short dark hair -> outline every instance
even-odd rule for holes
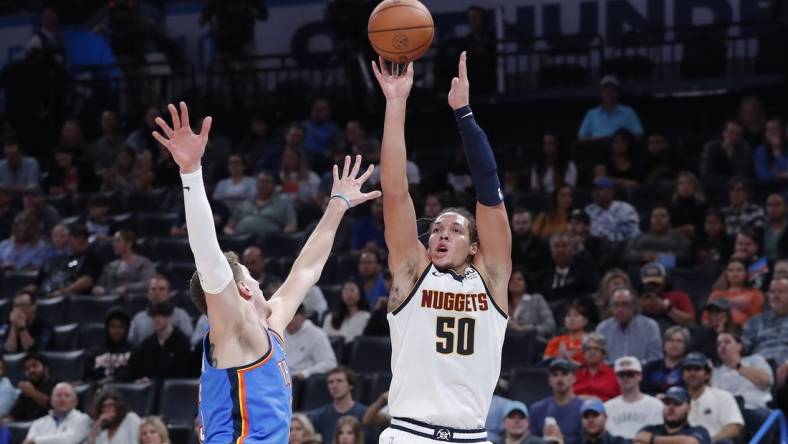
[[[198,272],[196,270],[190,281],[190,291],[191,299],[196,308],[203,314],[208,314],[205,298],[205,293],[201,285]],[[235,252],[224,252],[225,257],[230,265],[233,275],[234,282],[240,282],[243,278],[243,273],[238,255]]]
[[[44,367],[48,367],[49,363],[47,358],[44,356],[34,352],[33,352],[26,354],[22,361],[22,365],[24,366],[28,361],[34,360],[40,362]]]
[[[723,124],[723,130],[726,129],[729,124],[734,124],[740,127],[742,127],[743,126],[741,122],[736,118],[731,117],[726,119]]]
[[[742,186],[745,192],[750,193],[751,191],[751,182],[747,178],[740,176],[735,176],[730,178],[728,182],[728,188],[732,188],[738,185]]]
[[[344,374],[347,380],[349,385],[355,387],[356,379],[356,375],[355,371],[348,367],[343,365],[339,365],[331,370],[328,374],[329,376],[333,374],[342,373]]]

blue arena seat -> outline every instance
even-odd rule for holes
[[[50,349],[57,351],[68,351],[75,350],[79,348],[80,335],[79,324],[74,323],[70,324],[64,325],[54,327],[54,334],[49,345]]]
[[[160,395],[160,403],[159,414],[167,424],[175,424],[192,425],[197,411],[199,383],[199,379],[170,379],[164,381]]]
[[[106,389],[111,389],[120,392],[126,400],[130,409],[142,417],[152,414],[155,398],[155,387],[153,383],[148,382],[146,383],[112,383],[105,386]]]
[[[72,382],[82,380],[84,370],[85,350],[76,350],[74,351],[45,351],[41,353],[49,362],[49,369],[50,373],[53,377],[62,381]]]
[[[94,296],[72,296],[69,303],[68,318],[68,322],[81,323],[104,322],[107,312],[113,307],[122,307],[123,303],[121,297],[116,295],[100,296]]]

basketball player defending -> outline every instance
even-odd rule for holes
[[[381,444],[449,442],[486,442],[485,421],[500,370],[501,351],[507,324],[507,287],[511,269],[511,236],[492,150],[484,132],[476,123],[469,106],[469,85],[466,68],[466,55],[460,57],[458,77],[453,79],[448,103],[453,108],[476,189],[478,228],[473,216],[466,209],[452,208],[444,210],[432,223],[427,250],[418,240],[416,217],[406,178],[406,150],[404,132],[407,98],[413,83],[413,65],[409,65],[401,75],[392,75],[381,59],[379,67],[373,62],[372,67],[387,100],[382,147],[381,168],[386,243],[389,249],[388,259],[393,281],[388,304],[392,346],[392,380],[389,393],[391,425],[380,437]]]
[[[321,220],[294,263],[290,274],[278,291],[267,302],[256,281],[234,253],[222,253],[217,240],[212,214],[204,187],[200,162],[204,153],[212,118],[205,118],[200,134],[194,134],[190,128],[187,106],[180,102],[180,116],[174,105],[168,106],[172,119],[172,128],[161,117],[156,120],[164,135],[154,132],[154,137],[167,148],[180,168],[189,241],[195,260],[197,271],[191,281],[192,300],[200,311],[208,316],[210,328],[203,341],[204,353],[200,383],[200,413],[203,426],[203,443],[218,444],[287,443],[291,414],[291,384],[283,350],[282,333],[303,300],[308,289],[317,282],[331,250],[336,230],[345,212],[351,207],[380,196],[380,192],[361,193],[360,188],[373,171],[372,166],[358,178],[361,157],[357,157],[351,171],[350,158],[346,157],[341,177],[335,164],[333,168],[333,184],[330,201]]]

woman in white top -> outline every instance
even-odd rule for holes
[[[288,197],[294,202],[309,202],[316,203],[320,182],[320,178],[314,171],[310,170],[303,149],[289,146],[283,150],[281,168],[279,177],[282,184],[281,192]]]
[[[139,444],[170,444],[170,441],[168,431],[165,425],[158,416],[149,416],[142,419],[139,434]]]
[[[138,444],[141,419],[137,414],[130,410],[123,396],[118,392],[111,390],[105,390],[94,400],[91,415],[94,419],[94,423],[90,433],[85,442],[87,444]]]
[[[245,163],[241,155],[233,154],[228,157],[227,169],[228,167],[229,178],[223,179],[218,182],[213,194],[213,198],[222,202],[232,211],[243,201],[256,197],[256,180],[252,177],[244,176],[245,167]]]
[[[323,321],[323,329],[328,336],[343,336],[346,342],[350,342],[357,336],[361,335],[370,317],[369,307],[367,302],[363,295],[362,289],[359,283],[353,280],[348,280],[343,283],[341,290],[341,297],[336,305]]]

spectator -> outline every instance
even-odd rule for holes
[[[64,148],[77,157],[83,153],[86,148],[83,133],[80,122],[76,119],[72,118],[64,121],[61,127],[59,144],[55,151],[59,148]]]
[[[295,210],[292,205],[285,197],[278,193],[275,194],[274,178],[269,172],[261,172],[257,178],[257,198],[247,200],[238,205],[224,229],[226,234],[252,234],[262,238],[271,233],[288,233],[293,232],[297,229],[296,216]]]
[[[137,414],[129,409],[127,402],[121,393],[111,390],[104,390],[94,399],[91,414],[94,420],[92,428],[84,444],[138,444],[141,420]]]
[[[239,148],[239,152],[245,153],[247,164],[255,167],[255,171],[265,170],[274,171],[278,170],[282,149],[281,144],[276,138],[268,119],[261,113],[255,113],[252,117],[249,131],[240,142]],[[260,168],[256,168],[260,161]]]
[[[764,306],[764,298],[763,293],[759,290],[751,287],[747,280],[747,271],[745,263],[739,259],[731,259],[726,269],[720,279],[721,284],[714,289],[709,297],[709,302],[721,299],[725,299],[729,301],[732,307],[733,324],[742,326],[753,316],[762,313]]]
[[[370,215],[367,217],[356,219],[352,226],[352,234],[350,247],[351,251],[358,252],[364,249],[386,250],[386,246],[384,234],[383,217],[383,208],[382,203],[378,202],[380,198],[370,203]]]
[[[616,380],[615,372],[605,362],[607,355],[605,338],[601,335],[597,333],[591,333],[584,338],[582,348],[584,360],[584,364],[576,373],[576,380],[573,386],[573,390],[577,395],[587,399],[594,397],[606,401],[616,396],[620,395],[621,391]]]
[[[60,20],[57,12],[53,7],[48,7],[43,10],[41,17],[41,28],[33,34],[24,47],[24,56],[27,58],[32,57],[43,57],[48,59],[62,68],[66,64],[64,43],[60,28]]]
[[[641,383],[641,390],[649,395],[655,396],[666,393],[672,386],[683,386],[681,371],[681,363],[687,354],[690,343],[690,333],[686,328],[679,326],[671,326],[662,335],[662,349],[664,353],[664,358],[652,360],[646,363],[643,369],[643,379]]]
[[[346,252],[350,250],[350,245],[353,233],[352,227],[354,222],[352,217],[348,215],[341,220],[334,237],[334,241],[331,252]],[[300,250],[315,229],[319,221],[319,219],[312,222],[303,229],[303,243],[299,247]],[[324,212],[331,198],[329,194],[325,194],[321,197],[320,206],[321,211]]]
[[[332,444],[364,444],[364,433],[359,419],[350,415],[346,415],[339,418],[337,422]]]
[[[367,159],[369,155],[375,156],[379,156],[380,148],[380,142],[377,138],[370,136],[367,129],[360,120],[349,120],[345,126],[345,132],[346,147],[345,152],[355,155],[362,155],[362,158]]]
[[[306,444],[306,442],[313,439],[317,439],[314,428],[308,417],[304,414],[300,413],[293,413],[290,428],[289,440],[288,444]]]
[[[265,152],[260,154],[255,164],[255,172],[259,173],[263,171],[278,171],[281,166],[283,147],[273,143]],[[304,125],[296,122],[289,125],[285,132],[284,141],[285,143],[284,148],[295,148],[303,151],[306,132]]]
[[[548,382],[554,395],[534,403],[531,408],[529,423],[529,430],[532,435],[541,436],[545,435],[550,425],[545,423],[546,417],[553,417],[565,444],[580,444],[582,432],[580,408],[583,401],[573,393],[572,387],[575,381],[574,366],[568,361],[564,359],[556,359],[550,363]]]
[[[53,327],[44,319],[37,316],[37,303],[34,295],[35,291],[34,286],[17,291],[13,299],[13,307],[10,313],[8,324],[3,342],[5,353],[17,353],[46,350],[49,346],[52,337],[54,333]]]
[[[620,104],[619,100],[620,90],[620,83],[615,76],[605,76],[600,83],[601,104],[586,113],[579,129],[578,138],[583,139],[597,139],[610,137],[618,130],[624,128],[639,136],[643,134],[642,124],[635,111],[630,107]]]
[[[603,241],[599,238],[595,237],[590,234],[590,217],[583,209],[575,209],[570,213],[569,220],[569,234],[572,238],[574,254],[588,261],[595,262],[601,262],[601,266],[605,266],[605,259],[602,255],[602,247]]]
[[[689,415],[689,423],[694,426],[699,426],[705,428],[711,436],[711,440],[715,442],[725,440],[733,441],[737,439],[741,432],[744,422],[735,399],[731,393],[707,385],[710,379],[712,369],[706,356],[700,353],[693,352],[687,355],[682,363],[682,378],[685,383],[690,397],[691,409]]]
[[[0,260],[4,269],[21,270],[25,269],[34,270],[42,267],[46,251],[46,245],[38,238],[37,221],[27,216],[23,213],[15,217],[12,229],[12,234],[11,238],[3,240],[0,244]]]
[[[742,412],[749,434],[754,435],[771,413],[766,404],[772,400],[771,390],[774,382],[772,367],[762,356],[755,354],[748,356],[742,356],[743,347],[740,334],[729,331],[720,333],[717,337],[717,349],[721,364],[712,371],[711,386],[729,392],[734,396],[744,398],[744,407]]]
[[[788,370],[788,343],[785,339],[785,332],[788,327],[788,277],[780,277],[772,280],[769,293],[769,301],[771,310],[765,312],[750,319],[744,327],[742,334],[742,342],[751,353],[760,355],[768,360],[773,360],[778,365],[776,373],[778,383],[785,380]]]
[[[636,156],[636,141],[634,135],[628,129],[620,129],[615,132],[611,139],[610,148],[610,155],[603,164],[605,173],[604,175],[614,180],[616,185],[622,187],[635,187],[639,186],[644,177],[644,172]]]
[[[709,268],[715,268],[726,263],[733,252],[733,240],[727,235],[724,223],[724,217],[720,211],[716,209],[709,209],[705,217],[703,230],[695,240],[693,251],[695,252],[696,262],[700,265]]]
[[[194,375],[194,367],[191,357],[190,338],[173,326],[173,305],[170,300],[152,304],[148,311],[154,325],[154,333],[143,340],[138,350],[133,351],[129,363],[132,379],[143,380],[154,378],[187,378]]]
[[[341,145],[341,132],[338,126],[332,120],[332,112],[331,107],[327,100],[323,99],[313,101],[310,117],[304,124],[305,131],[304,148],[310,160],[310,164],[315,168],[322,167],[330,157],[333,148],[338,145]]]
[[[285,351],[287,355],[290,374],[295,378],[305,379],[314,374],[319,374],[327,372],[337,366],[337,361],[331,344],[325,332],[313,324],[305,315],[304,305],[301,304],[285,330]]]
[[[0,355],[0,417],[4,418],[7,416],[14,405],[21,391],[14,386],[6,375],[6,362],[2,355]]]
[[[363,333],[364,336],[390,336],[390,330],[387,317],[388,311],[388,295],[390,292],[393,281],[390,271],[387,269],[383,271],[383,277],[384,287],[386,291],[386,295],[382,297],[378,298],[376,305],[372,309],[369,319]]]
[[[769,264],[766,259],[759,256],[759,249],[762,242],[762,231],[748,227],[744,228],[735,236],[734,249],[731,259],[740,259],[746,264],[746,281],[754,288],[764,290],[768,287],[769,271]],[[724,285],[723,276],[715,283],[715,288]]]
[[[767,222],[764,233],[763,240],[763,256],[770,261],[775,261],[780,258],[788,257],[788,232],[786,228],[788,221],[786,217],[786,203],[785,198],[782,194],[776,193],[772,193],[767,197],[766,204]]]
[[[149,417],[142,418],[139,432],[140,444],[170,444],[169,434],[166,426],[160,418],[156,416],[147,416]]]
[[[673,325],[685,326],[695,322],[695,310],[688,294],[680,289],[669,289],[666,281],[667,277],[667,271],[659,262],[652,262],[642,267],[640,274],[642,291],[639,300],[641,312],[646,316],[655,320],[663,331]]]
[[[664,444],[676,442],[681,438],[683,443],[690,444],[711,444],[711,438],[705,428],[690,426],[688,420],[690,409],[690,398],[686,390],[682,387],[673,387],[667,391],[663,400],[664,406],[662,415],[665,424],[646,426],[633,439],[633,444]]]
[[[634,291],[625,287],[614,290],[610,302],[612,317],[597,325],[596,332],[601,334],[607,339],[609,359],[614,360],[624,356],[633,356],[642,361],[646,361],[662,358],[662,352],[660,348],[660,337],[659,328],[655,321],[637,313],[637,304]]]
[[[113,236],[112,245],[113,251],[117,258],[103,267],[98,283],[93,288],[93,293],[97,295],[112,294],[123,296],[130,292],[137,292],[145,289],[155,273],[155,268],[152,262],[146,257],[134,253],[134,243],[136,238],[133,232],[127,229],[119,229]]]
[[[37,232],[41,235],[45,235],[49,233],[54,226],[60,222],[61,216],[57,210],[51,205],[46,202],[42,189],[38,186],[34,185],[23,190],[23,206],[24,214],[37,222]]]
[[[557,234],[550,238],[551,262],[543,276],[541,288],[546,300],[551,304],[568,301],[578,297],[588,296],[594,292],[598,279],[596,271],[592,265],[573,255],[571,240],[570,236],[566,234]]]
[[[159,152],[159,145],[151,135],[153,131],[158,128],[155,122],[156,118],[162,115],[159,107],[151,106],[146,109],[140,123],[135,130],[130,133],[125,142],[125,144],[133,149],[138,155],[142,155],[145,150],[152,154]]]
[[[315,428],[316,432],[323,436],[323,444],[331,444],[337,425],[338,418],[348,415],[360,420],[368,407],[353,400],[353,391],[356,381],[356,375],[351,369],[339,365],[328,374],[328,390],[333,402],[309,412],[308,416]]]
[[[609,308],[610,299],[614,290],[620,287],[633,287],[628,274],[619,268],[614,268],[607,271],[600,283],[597,291],[593,297],[600,320],[606,319],[610,317]]]
[[[94,170],[100,173],[113,164],[117,156],[125,146],[125,137],[121,132],[120,124],[118,116],[113,110],[104,110],[101,115],[101,136],[89,146],[82,157],[85,162],[94,168]]]
[[[329,336],[342,336],[347,343],[351,342],[355,337],[361,335],[370,317],[369,306],[366,298],[362,297],[362,290],[360,285],[354,280],[346,280],[342,285],[341,290],[340,299],[330,313],[328,313],[323,321],[323,331]]]
[[[23,367],[24,379],[18,383],[18,388],[20,393],[13,407],[10,412],[11,421],[32,421],[47,414],[48,409],[52,392],[58,381],[50,377],[48,362],[45,357],[35,354],[27,354],[22,362]]]
[[[553,193],[562,184],[566,184],[573,187],[577,184],[577,169],[574,163],[570,159],[570,154],[566,148],[560,143],[555,135],[547,132],[542,139],[542,146],[535,163],[531,170],[531,190],[549,193]]]
[[[126,145],[116,156],[110,166],[105,169],[102,174],[102,183],[100,187],[100,191],[105,192],[128,192],[140,189],[146,189],[142,184],[142,173],[148,168],[143,166],[138,162],[136,150]]]
[[[584,401],[581,407],[581,423],[583,431],[582,442],[585,444],[628,444],[629,440],[619,436],[614,436],[609,430],[607,423],[608,417],[606,411],[606,406],[599,399],[591,398]]]
[[[511,219],[511,226],[513,242],[512,256],[513,264],[522,267],[535,275],[544,268],[544,262],[548,259],[550,252],[548,245],[533,233],[532,226],[532,213],[528,210],[524,208],[517,208],[512,212]]]
[[[668,209],[663,206],[657,206],[651,212],[649,232],[640,234],[629,242],[624,255],[624,260],[632,265],[639,267],[646,263],[656,261],[670,268],[688,263],[690,256],[690,244],[687,238],[680,234],[671,230],[671,223]]]
[[[84,225],[75,225],[69,228],[69,244],[71,255],[68,260],[60,264],[56,264],[47,274],[42,285],[42,290],[51,297],[55,297],[73,294],[84,294],[89,293],[95,281],[99,278],[101,271],[101,260],[88,243],[88,232]]]
[[[310,168],[303,149],[294,147],[286,147],[283,152],[281,166],[279,173],[279,179],[282,184],[282,194],[287,197],[295,204],[313,204],[317,202],[318,192],[320,184],[320,177]]]
[[[77,154],[70,148],[64,146],[60,146],[54,149],[54,166],[50,169],[46,187],[49,193],[57,195],[81,192],[94,192],[98,190],[98,181],[94,172],[89,166],[77,162],[76,158]]]
[[[764,182],[774,180],[783,180],[788,179],[788,146],[786,146],[786,135],[784,130],[785,126],[783,120],[779,118],[772,118],[766,124],[766,133],[764,142],[756,148],[754,153],[755,163],[755,169],[757,180]]]
[[[683,171],[678,174],[674,191],[670,204],[668,208],[673,231],[680,233],[690,240],[693,239],[702,232],[707,208],[705,194],[696,176],[692,172]]]
[[[722,182],[726,177],[735,176],[751,177],[753,172],[753,161],[751,148],[748,142],[742,139],[742,126],[737,120],[729,119],[724,125],[721,139],[708,142],[703,148],[699,167],[700,177],[706,181]]]
[[[775,262],[774,266],[774,270],[773,274],[772,279],[784,278],[788,278],[788,259],[780,259]]]
[[[659,425],[663,423],[662,410],[662,404],[657,398],[641,393],[640,386],[643,379],[640,361],[633,357],[625,356],[616,360],[614,366],[617,383],[621,389],[621,395],[607,401],[604,406],[608,415],[607,430],[613,435],[620,436],[626,439],[632,439],[644,425]]]
[[[613,190],[614,184],[612,180],[606,177],[599,177],[593,180],[592,198],[594,202],[585,208],[591,221],[591,235],[613,242],[627,241],[636,237],[639,233],[639,218],[635,209],[628,203],[613,199]]]
[[[586,305],[576,300],[564,306],[564,326],[566,334],[554,337],[549,341],[545,349],[544,355],[544,359],[564,359],[569,361],[576,365],[582,365],[584,362],[584,354],[582,349],[582,345],[587,335],[587,330],[589,323],[589,317]]]
[[[54,387],[51,398],[51,404],[52,410],[47,414],[33,421],[27,433],[26,438],[23,444],[80,444],[89,434],[92,422],[90,416],[77,410],[78,401],[76,391],[70,383],[62,382]]]
[[[255,197],[256,193],[256,182],[254,178],[245,175],[245,163],[242,156],[238,154],[233,154],[229,156],[227,163],[228,178],[220,180],[214,190],[213,195],[213,199],[223,202],[230,211],[234,211],[239,204],[244,201]]]
[[[383,267],[381,255],[377,250],[367,248],[360,254],[358,265],[358,280],[362,288],[362,293],[368,307],[375,307],[379,298],[388,296],[383,277]]]
[[[515,331],[523,331],[534,332],[537,338],[544,340],[548,339],[554,334],[556,326],[552,311],[541,294],[535,293],[528,293],[528,284],[524,271],[520,268],[514,268],[511,274],[508,287],[509,299],[509,311],[510,315],[508,328]]]
[[[128,336],[130,324],[130,318],[127,312],[120,308],[112,308],[105,317],[105,336],[103,345],[87,352],[85,378],[89,381],[93,381],[100,385],[115,382],[129,382],[131,379],[129,363],[133,349],[128,340]]]
[[[760,228],[764,228],[766,216],[764,210],[761,206],[751,203],[750,198],[751,191],[749,183],[744,179],[740,177],[734,177],[729,182],[729,206],[722,208],[727,234],[732,236],[737,234],[743,227]]]
[[[105,239],[109,240],[114,232],[117,231],[110,217],[112,202],[109,197],[101,195],[97,195],[90,198],[87,204],[87,216],[82,218],[90,237],[90,241]]]
[[[692,343],[690,346],[691,351],[696,351],[701,352],[708,357],[714,362],[719,362],[719,357],[717,353],[717,334],[727,331],[741,328],[733,325],[732,308],[730,301],[726,299],[718,299],[707,302],[702,317],[701,325],[693,327]]]
[[[764,132],[766,124],[766,114],[761,100],[756,96],[746,96],[741,100],[738,112],[738,119],[742,124],[743,131],[741,136],[753,147],[760,145],[764,138]]]
[[[13,137],[7,135],[4,145],[4,158],[0,163],[0,186],[12,192],[20,192],[30,187],[38,187],[40,179],[40,170],[38,162],[35,158],[29,156],[25,156],[18,143]]]
[[[547,239],[553,235],[567,232],[569,229],[569,216],[572,209],[573,195],[573,190],[572,186],[565,184],[560,184],[553,192],[553,198],[551,210],[547,212],[540,213],[535,220],[533,230],[536,235]]]
[[[159,274],[155,274],[148,282],[147,294],[148,304],[148,310],[144,310],[137,313],[133,316],[129,332],[128,341],[135,347],[139,346],[145,339],[153,334],[155,329],[153,320],[150,314],[150,308],[159,303],[167,301],[172,301],[172,295],[170,289],[170,283],[166,276]],[[172,316],[172,321],[175,327],[187,337],[191,337],[193,330],[190,317],[186,311],[179,307],[175,307]]]
[[[664,133],[660,132],[653,132],[648,137],[644,165],[644,178],[643,183],[650,185],[654,185],[666,180],[672,180],[676,178],[676,162],[674,158],[675,154],[670,146]]]
[[[503,421],[504,433],[494,444],[543,444],[546,442],[537,436],[529,433],[529,423],[528,410],[525,404],[519,401],[509,401],[505,408]]]

